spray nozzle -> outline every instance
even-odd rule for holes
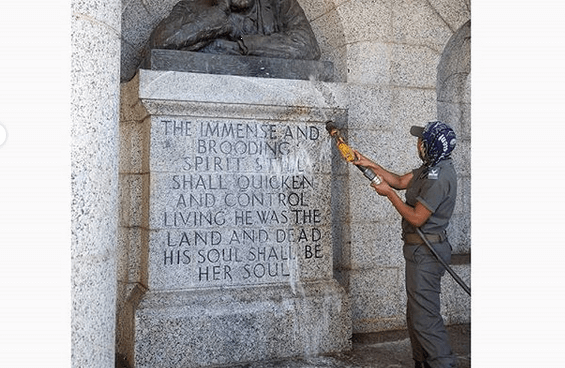
[[[355,155],[352,149],[347,145],[338,128],[333,125],[333,120],[327,120],[326,123],[326,129],[330,135],[336,139],[336,144],[338,149],[347,162],[351,162],[355,161]],[[359,170],[363,172],[364,176],[372,182],[378,185],[381,181],[379,177],[370,169],[366,167],[359,165],[355,165]]]
[[[334,137],[335,138],[340,141],[344,141],[343,137],[342,137],[340,132],[338,128],[335,126],[333,121],[332,120],[328,120],[326,123],[326,129],[330,136]]]
[[[332,120],[328,120],[327,122],[326,120],[326,129],[331,136],[332,136],[337,133],[339,133],[338,129],[334,125]]]
[[[329,120],[326,123],[326,130],[328,131],[329,135],[335,138],[337,147],[340,152],[346,161],[351,162],[355,161],[355,156],[352,150],[346,143],[339,130],[333,125],[333,121]]]

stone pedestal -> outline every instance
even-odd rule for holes
[[[209,54],[205,53],[163,49],[152,49],[142,64],[144,69],[175,71],[198,73],[245,76],[268,78],[299,79],[304,80],[332,82],[334,77],[333,63],[309,60],[286,59],[263,57]]]
[[[130,240],[130,274],[145,293],[138,298],[131,298],[134,318],[133,358],[137,367],[190,367],[222,365],[295,356],[313,355],[350,349],[351,331],[350,307],[345,291],[333,278],[332,197],[332,146],[323,123],[330,118],[343,127],[347,122],[346,97],[339,85],[332,83],[162,71],[140,70],[127,89],[136,96],[130,100],[131,114],[140,122],[129,125],[139,139],[123,129],[124,138],[139,145],[140,173],[134,183],[141,198],[138,208],[128,210],[140,219],[138,242]]]

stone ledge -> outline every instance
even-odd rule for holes
[[[157,70],[230,75],[267,78],[294,79],[332,82],[334,78],[333,66],[332,62],[325,62],[310,60],[284,59],[250,56],[220,55],[196,52],[160,49],[153,49],[140,66],[144,69]]]
[[[355,345],[371,345],[397,341],[408,339],[409,335],[406,329],[383,331],[368,333],[354,334],[352,336],[352,343]],[[450,340],[458,340],[451,343],[453,344],[459,344],[463,341],[469,342],[471,331],[471,323],[463,323],[459,324],[445,325],[450,336],[458,338]]]
[[[471,262],[471,255],[472,254],[469,253],[465,254],[452,254],[451,257],[451,264],[454,265],[463,265],[470,264]]]
[[[136,77],[130,83],[139,85],[136,96],[151,115],[161,114],[160,108],[152,109],[156,105],[175,105],[179,107],[178,116],[186,106],[196,103],[208,106],[206,110],[220,108],[220,114],[224,117],[239,116],[245,106],[255,112],[258,108],[270,109],[274,107],[278,112],[284,115],[291,113],[293,120],[300,120],[333,119],[337,124],[346,125],[344,121],[334,120],[338,118],[327,114],[337,109],[344,115],[349,107],[349,89],[343,84],[325,82],[268,78],[259,78],[238,76],[171,71],[140,69]],[[221,113],[224,108],[229,114]],[[274,117],[274,119],[281,119],[284,117]],[[317,114],[310,118],[311,113]]]

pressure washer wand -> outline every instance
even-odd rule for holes
[[[346,144],[344,139],[341,135],[340,131],[333,125],[333,121],[330,120],[326,122],[326,129],[330,135],[336,140],[336,144],[338,149],[346,161],[351,162],[355,162],[355,155],[352,149]],[[373,183],[377,185],[381,183],[381,179],[370,169],[364,166],[359,165],[355,165],[363,174],[363,175]]]

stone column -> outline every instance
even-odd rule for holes
[[[72,304],[71,321],[72,367],[114,367],[116,278],[116,238],[118,211],[118,129],[121,5],[119,0],[100,0],[84,1],[72,0],[72,5],[71,113],[72,124],[71,133],[71,176],[72,184],[71,225],[72,237],[71,250]]]

